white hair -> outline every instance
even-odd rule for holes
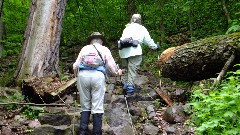
[[[139,14],[133,14],[131,20],[130,21],[130,25],[132,23],[136,23],[141,24],[141,15]]]
[[[90,43],[93,44],[94,43],[103,44],[103,41],[99,38],[94,38],[96,39],[92,39]]]

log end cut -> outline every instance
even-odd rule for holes
[[[162,52],[160,56],[158,61],[158,65],[160,66],[164,63],[169,60],[174,53],[174,51],[176,47],[171,47]]]

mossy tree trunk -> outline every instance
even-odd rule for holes
[[[66,4],[66,0],[32,0],[31,3],[27,25],[25,32],[24,39],[25,37],[24,44],[16,73],[16,80],[25,79],[32,76],[41,77],[58,73],[59,71],[59,54],[60,36],[62,27],[61,25],[63,20],[65,9]]]
[[[209,78],[216,77],[232,54],[236,55],[236,59],[235,59],[234,63],[240,63],[240,58],[238,57],[240,53],[240,33],[236,33],[228,35],[217,36],[196,41],[197,42],[188,43],[181,46],[176,47],[171,55],[167,60],[163,61],[159,60],[161,71],[162,77],[171,78],[172,80],[185,81],[196,81]]]
[[[5,29],[3,21],[3,9],[2,11],[3,7],[4,0],[0,0],[0,41],[4,40],[5,34]],[[3,53],[3,51],[4,47],[2,43],[0,43],[0,59],[2,57]]]

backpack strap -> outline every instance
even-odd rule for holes
[[[102,60],[105,67],[105,63],[100,52],[98,50],[95,45],[93,45],[96,50],[97,50],[98,54]]]
[[[98,54],[102,60],[104,65],[103,66],[105,69],[105,63],[100,52],[98,50],[95,45],[93,45],[96,50],[97,50]],[[105,70],[103,73],[105,75],[105,79],[108,81],[109,80],[107,75]]]

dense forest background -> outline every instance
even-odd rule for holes
[[[126,0],[124,1],[114,0],[106,2],[88,0],[83,2],[77,1],[67,1],[66,9],[62,29],[60,51],[60,58],[71,57],[75,59],[78,52],[85,43],[86,38],[94,31],[99,31],[108,39],[108,45],[113,51],[124,27],[129,21],[132,14],[137,13],[142,15],[143,24],[149,31],[151,36],[155,42],[160,42],[162,47],[160,52],[168,47],[175,46],[207,37],[224,34],[237,31],[240,29],[239,19],[240,13],[240,2],[236,0],[214,0],[210,1],[194,0],[182,0],[158,1]],[[30,0],[10,0],[6,1],[1,1],[2,5],[1,16],[1,47],[0,52],[1,59],[9,57],[7,65],[1,64],[0,69],[6,73],[0,76],[1,79],[0,84],[5,85],[10,79],[13,76],[16,65],[17,67],[18,56],[23,45],[25,28],[26,28],[30,3]],[[147,59],[153,59],[148,56],[143,56]],[[65,64],[60,61],[60,65]],[[4,67],[11,67],[7,69]]]
[[[59,65],[61,70],[61,74],[63,74],[72,67],[72,63],[76,58],[81,48],[85,45],[87,37],[94,31],[98,31],[106,37],[107,41],[107,45],[111,50],[118,63],[117,41],[121,36],[123,30],[133,14],[138,13],[142,15],[142,21],[144,26],[148,29],[151,36],[155,42],[160,42],[161,50],[150,52],[149,48],[143,48],[143,60],[142,69],[157,70],[157,66],[151,63],[156,63],[158,55],[167,48],[184,44],[208,37],[227,34],[240,31],[240,0],[167,0],[158,1],[154,0],[149,1],[143,0],[113,0],[109,1],[91,0],[80,1],[76,0],[68,0],[67,3],[62,28],[60,47],[60,61]],[[210,84],[196,86],[195,90],[192,96],[192,101],[191,105],[195,107],[195,113],[197,117],[192,117],[196,125],[200,127],[198,131],[208,133],[223,133],[223,131],[230,131],[225,134],[238,134],[240,125],[238,119],[240,117],[238,103],[240,103],[239,96],[239,69],[235,72],[230,72],[230,77],[223,81],[222,86],[212,88]],[[24,34],[27,24],[31,0],[0,0],[0,86],[8,86],[15,74],[24,40]],[[203,94],[202,90],[207,91],[208,96]],[[211,89],[213,93],[208,93]],[[224,115],[224,122],[222,118]]]

